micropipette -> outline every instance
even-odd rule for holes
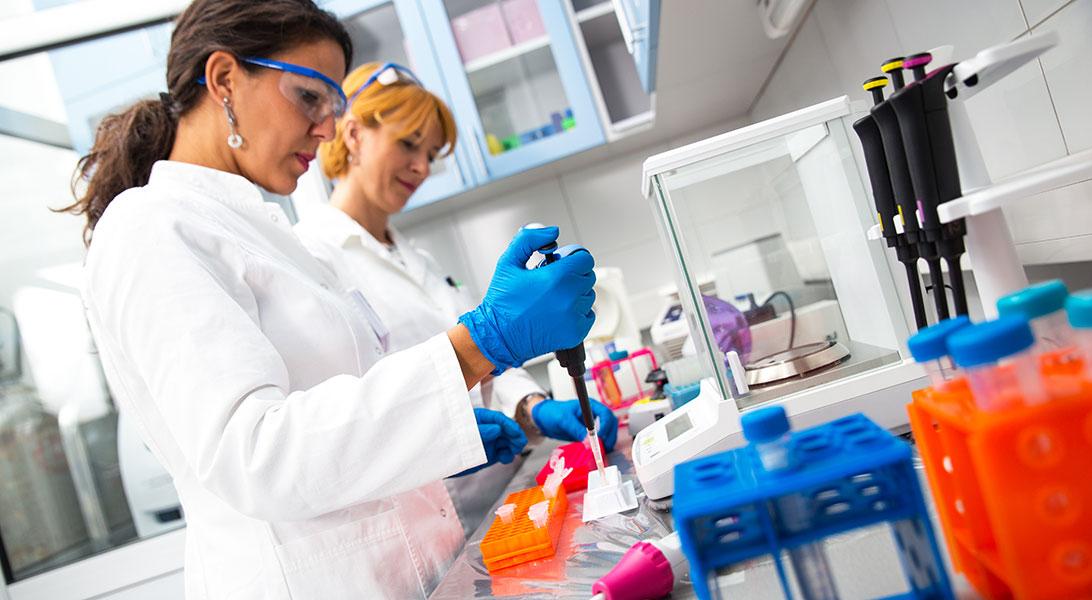
[[[582,343],[574,347],[556,351],[555,356],[562,367],[566,369],[572,380],[581,410],[583,423],[587,431],[587,436],[586,440],[593,454],[598,471],[602,477],[605,467],[598,438],[598,433],[590,403],[587,389],[584,379],[584,375],[586,371],[585,360],[586,356],[584,347]],[[544,257],[543,265],[555,262],[562,257],[556,252],[558,245],[554,242],[542,247],[538,250]],[[587,251],[579,247],[572,247],[572,252]]]

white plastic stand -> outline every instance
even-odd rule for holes
[[[587,522],[599,519],[614,514],[637,508],[638,504],[634,485],[632,480],[622,480],[617,466],[612,465],[603,469],[603,477],[598,470],[589,472],[587,489],[584,498],[582,521]]]

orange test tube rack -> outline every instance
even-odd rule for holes
[[[507,524],[496,516],[480,545],[484,564],[490,573],[537,559],[551,557],[556,553],[557,545],[568,504],[563,483],[558,489],[555,498],[550,502],[547,525],[537,529],[527,514],[529,507],[546,499],[541,486],[514,492],[507,497],[505,504],[515,504],[513,523]]]
[[[918,443],[954,567],[986,598],[1047,599],[1092,598],[1092,382],[1080,376],[1081,364],[1062,351],[1041,357],[1040,365],[1050,399],[1039,405],[1018,404],[989,412],[978,409],[964,380],[955,380],[940,390],[929,388],[915,392],[908,409],[915,439]]]

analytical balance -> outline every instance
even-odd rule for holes
[[[896,429],[907,426],[906,405],[912,390],[924,386],[922,370],[911,362],[901,342],[909,336],[907,313],[883,249],[866,238],[873,218],[862,172],[849,141],[854,110],[845,96],[648,158],[644,165],[643,191],[657,215],[665,250],[673,259],[682,312],[705,373],[697,398],[639,432],[632,448],[637,475],[650,499],[665,498],[673,493],[673,467],[683,461],[744,444],[738,414],[758,405],[781,404],[801,427],[861,411],[884,427]],[[715,280],[715,295],[698,284]],[[747,304],[772,310],[746,310]]]

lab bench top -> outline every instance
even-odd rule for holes
[[[622,427],[616,448],[609,456],[609,463],[618,466],[623,475],[634,480],[640,505],[635,510],[589,523],[581,523],[584,491],[568,493],[569,504],[556,555],[549,559],[541,559],[489,574],[483,564],[480,544],[492,522],[492,511],[501,505],[508,494],[535,486],[534,478],[560,442],[547,439],[534,448],[518,467],[510,483],[488,512],[489,516],[469,538],[465,547],[431,596],[430,600],[463,600],[471,598],[589,599],[593,583],[614,567],[629,547],[638,541],[661,538],[673,530],[670,509],[658,510],[645,496],[635,475],[630,452],[632,440]],[[841,598],[874,598],[906,593],[907,589],[893,539],[888,526],[882,525],[828,538],[824,543]],[[721,597],[742,598],[782,598],[780,583],[771,557],[746,562],[718,575],[717,582]],[[674,588],[671,598],[697,598],[685,576]],[[965,583],[953,576],[959,598],[974,598]],[[792,582],[795,597],[801,593]],[[924,472],[918,471],[924,487]]]

